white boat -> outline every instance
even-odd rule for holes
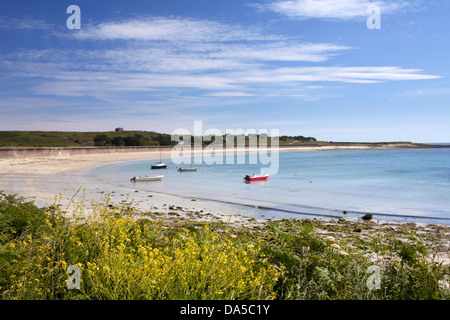
[[[136,182],[156,181],[161,181],[164,176],[162,175],[153,176],[145,175],[146,176],[137,177],[133,177],[131,180],[131,181]]]

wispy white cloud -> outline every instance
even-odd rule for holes
[[[312,91],[308,88],[311,84],[332,83],[353,83],[366,84],[390,81],[423,80],[436,79],[440,76],[425,74],[419,69],[405,69],[398,67],[299,67],[271,68],[257,65],[245,70],[227,70],[211,72],[200,72],[180,73],[172,70],[164,73],[138,72],[124,70],[108,71],[87,71],[48,69],[45,80],[34,83],[31,89],[33,93],[67,97],[88,96],[103,100],[107,100],[118,96],[126,96],[134,94],[146,94],[150,95],[159,93],[172,94],[179,92],[194,93],[198,95],[230,97],[237,96],[264,96],[282,93],[284,96],[304,96],[304,92]],[[39,73],[39,78],[42,79],[43,75]],[[299,88],[303,88],[301,93],[299,94]],[[26,70],[21,71],[26,74]]]
[[[446,88],[421,88],[412,90],[408,90],[397,95],[397,96],[404,97],[430,97],[449,96],[450,94],[450,88],[448,87]]]
[[[246,61],[252,60],[271,61],[286,61],[323,62],[327,60],[332,56],[340,54],[342,51],[350,49],[350,47],[325,43],[294,43],[296,42],[287,43],[283,41],[252,45],[233,45],[225,47],[218,52],[212,53],[211,56],[218,58],[223,58],[236,59]]]
[[[139,119],[143,113],[161,116],[170,110],[171,114],[179,113],[187,109],[231,106],[281,97],[303,100],[320,99],[327,91],[331,83],[344,83],[367,84],[390,81],[423,80],[435,79],[439,77],[417,69],[406,69],[399,66],[352,66],[350,62],[345,66],[334,66],[333,59],[354,49],[350,46],[332,43],[312,43],[277,35],[262,29],[249,28],[197,19],[155,17],[129,20],[120,20],[94,25],[85,25],[80,32],[60,34],[61,37],[71,37],[83,44],[76,49],[52,48],[11,53],[0,56],[1,83],[3,95],[0,107],[11,110],[15,107],[25,109],[39,108],[53,112],[59,105],[67,110],[75,110],[79,100],[86,109],[95,107],[96,114],[108,111],[108,117]],[[26,95],[28,99],[17,99]],[[90,46],[91,40],[96,46]]]
[[[228,91],[220,91],[218,92],[214,92],[208,93],[204,96],[224,97],[252,97],[256,95],[254,94],[244,92]]]
[[[55,28],[55,26],[46,22],[46,21],[29,17],[15,18],[10,17],[6,16],[0,16],[0,29],[7,30],[50,30]]]
[[[378,6],[383,14],[391,14],[412,6],[411,2],[403,0],[378,0],[374,1],[366,0],[283,0],[265,4],[255,4],[254,6],[260,9],[273,11],[287,16],[291,18],[300,19],[320,19],[349,20],[358,19],[363,17],[368,18],[367,8],[372,5]]]
[[[208,42],[215,41],[221,42],[226,41],[236,41],[243,40],[247,41],[260,40],[274,40],[282,37],[271,35],[266,35],[262,33],[256,28],[252,28],[223,24],[215,21],[184,18],[152,17],[142,17],[144,18],[133,19],[122,21],[114,21],[102,23],[85,27],[75,34],[80,39],[107,40],[130,40],[153,41],[193,41],[200,42],[204,41]]]
[[[242,82],[257,83],[265,83],[314,82],[333,82],[356,83],[374,83],[388,81],[411,80],[427,80],[440,78],[440,76],[433,75],[421,74],[421,70],[415,69],[403,69],[399,67],[290,67],[288,68],[280,68],[269,70],[258,70],[249,75],[245,75],[240,79]]]

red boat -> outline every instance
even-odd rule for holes
[[[267,175],[258,175],[252,174],[254,175],[249,176],[251,175],[247,175],[243,178],[247,181],[265,180],[266,180],[270,177]]]

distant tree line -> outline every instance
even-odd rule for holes
[[[168,134],[154,133],[150,135],[146,135],[139,133],[134,133],[136,134],[125,136],[114,136],[112,137],[106,134],[99,134],[94,137],[94,142],[95,146],[169,146],[177,144],[177,142],[172,140],[171,135]],[[317,141],[314,137],[292,136],[269,137],[265,134],[257,135],[259,134],[251,134],[247,135],[241,135],[233,136],[229,135],[217,136],[190,136],[190,141],[183,141],[181,136],[178,141],[182,141],[185,144],[198,144],[207,145],[220,142],[224,145],[230,142],[237,145],[238,141],[247,145],[252,141],[258,143],[263,139],[267,139],[267,143],[271,144],[271,139],[279,139],[280,142],[284,141],[313,142]]]
[[[151,137],[145,136],[142,134],[137,133],[129,136],[120,136],[110,137],[105,134],[99,134],[94,137],[94,142],[95,146],[164,146],[175,145],[176,143],[171,140],[171,135],[167,134],[162,134],[158,133]]]
[[[312,137],[306,137],[299,135],[301,136],[280,136],[279,139],[280,141],[297,140],[295,141],[306,142],[315,142],[317,141],[316,138]]]
[[[247,146],[251,143],[255,143],[259,145],[259,143],[263,141],[267,141],[268,145],[272,143],[272,139],[277,139],[280,141],[290,141],[294,140],[300,142],[317,142],[316,138],[312,137],[296,136],[289,136],[271,137],[266,134],[249,134],[247,135],[230,135],[214,136],[216,135],[208,136],[190,136],[190,140],[184,142],[182,137],[179,138],[179,141],[183,141],[184,144],[202,144],[203,146],[208,145],[212,143],[225,145],[228,144],[232,144],[237,145],[238,143],[242,143]]]
[[[266,134],[250,134],[248,135],[218,135],[196,136],[190,136],[190,140],[184,141],[182,136],[179,137],[179,141],[181,141],[185,144],[192,144],[190,145],[200,144],[204,146],[212,144],[223,144],[221,145],[233,144],[235,145],[239,143],[243,143],[245,145],[249,145],[250,141],[254,141],[259,144],[262,139],[266,138],[269,145],[272,138],[267,136]]]

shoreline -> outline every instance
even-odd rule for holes
[[[161,156],[165,159],[171,153],[173,148],[163,147],[159,148],[152,148],[146,151],[136,151],[134,147],[131,152],[124,151],[118,152],[106,152],[74,154],[70,154],[70,148],[51,148],[56,150],[54,154],[50,154],[46,152],[42,155],[35,155],[36,148],[32,148],[33,152],[20,156],[11,151],[10,148],[0,148],[0,172],[10,174],[35,174],[42,175],[79,170],[104,163],[120,161],[140,160],[147,159],[152,160],[157,159]],[[314,151],[351,150],[388,150],[405,149],[404,144],[400,147],[392,144],[381,147],[372,147],[359,145],[347,146],[279,146],[279,152]],[[257,151],[257,149],[244,148],[246,149],[233,148],[233,150],[224,150],[230,152],[246,152]],[[8,152],[8,155],[2,155],[2,152]],[[101,150],[112,150],[110,148]],[[192,150],[194,155],[196,150]],[[202,153],[206,150],[203,148]],[[20,148],[12,148],[19,150]]]
[[[92,202],[103,203],[108,196],[114,206],[132,204],[138,211],[150,214],[160,214],[173,218],[182,217],[206,221],[251,221],[255,222],[267,220],[257,207],[254,209],[236,204],[229,204],[203,199],[136,190],[107,185],[90,180],[83,176],[83,171],[99,165],[123,161],[142,160],[146,159],[150,161],[160,158],[160,148],[156,148],[151,151],[140,152],[106,153],[50,156],[14,158],[0,158],[0,191],[20,196],[41,206],[48,206],[55,203],[55,196],[62,195],[62,199],[56,200],[65,208],[75,208],[72,200],[82,204],[87,210]],[[294,147],[280,147],[280,152],[306,151],[355,150],[404,149],[405,145],[398,149],[398,144],[381,147],[354,146]],[[162,148],[162,159],[170,156],[171,148]],[[381,221],[396,224],[407,222],[374,219],[374,221]],[[233,152],[249,152],[254,150],[246,148],[245,150],[233,148]],[[363,221],[357,218],[341,217],[349,221]],[[323,217],[324,220],[332,220],[332,217]],[[299,219],[308,218],[300,216]]]
[[[0,147],[0,160],[5,159],[18,158],[68,156],[73,156],[112,155],[129,154],[171,152],[180,145],[174,146],[139,146],[133,147],[129,146],[119,147],[22,147]],[[372,142],[368,143],[360,142],[331,142],[327,144],[315,143],[295,144],[283,144],[278,146],[279,152],[296,151],[316,151],[339,150],[385,150],[410,149],[450,148],[450,145],[436,145],[420,143],[402,142]],[[225,144],[222,149],[226,152],[243,152],[258,151],[258,147],[248,147],[250,146],[227,148]],[[198,147],[194,145],[190,147],[193,152],[202,150],[215,149],[214,146],[206,146]],[[267,145],[267,150],[271,147]]]

